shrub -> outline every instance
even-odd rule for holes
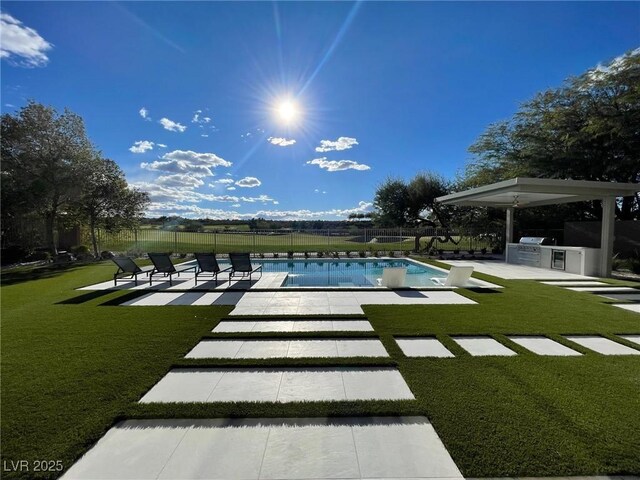
[[[409,257],[411,253],[409,250],[405,250],[403,253],[403,254],[405,257]]]
[[[318,251],[316,255],[317,255],[317,258],[322,258],[324,257],[324,253],[322,251]]]
[[[31,261],[50,261],[52,260],[52,256],[50,252],[49,251],[41,250],[37,250],[33,252],[26,258],[26,260]]]
[[[346,257],[349,258],[350,258],[351,254],[351,251],[347,250],[345,253]]]
[[[259,258],[263,259],[264,257],[264,253],[262,252],[259,253]]]
[[[304,251],[304,258],[306,259],[310,258],[308,257],[310,256],[308,251]]]
[[[100,258],[104,260],[106,260],[111,259],[115,257],[115,254],[112,252],[107,250],[103,250],[105,251],[100,252]]]
[[[79,245],[70,248],[69,251],[73,254],[77,256],[85,254],[90,254],[90,250],[87,246],[83,245]]]
[[[367,254],[366,251],[359,251],[358,254],[360,258],[365,258]]]
[[[288,251],[287,253],[287,257],[289,258],[293,258],[294,256],[294,252],[292,251]]]
[[[279,254],[278,253],[274,253],[273,255],[273,259],[274,257],[275,259],[279,258]]]
[[[395,256],[395,251],[391,250],[388,252],[388,256],[391,257],[395,257],[396,255]]]
[[[474,255],[475,251],[474,249],[469,249],[468,252],[470,255]]]
[[[453,254],[458,255],[460,252],[460,250],[458,249],[454,249],[453,252]]]
[[[3,249],[2,250],[0,257],[2,265],[8,265],[20,262],[24,260],[29,256],[27,250],[22,247],[17,245],[13,245]]]
[[[484,256],[487,252],[487,249],[486,248],[482,248],[481,251],[481,252]]]

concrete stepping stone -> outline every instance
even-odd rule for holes
[[[591,336],[587,335],[577,335],[573,336],[564,336],[569,340],[589,349],[605,355],[640,355],[640,350],[636,350],[630,347],[621,344],[604,337],[596,335]]]
[[[214,333],[235,333],[258,332],[319,332],[328,331],[332,332],[347,331],[373,331],[373,328],[367,320],[325,320],[319,321],[297,320],[267,320],[245,321],[232,321],[222,320],[213,330]]]
[[[640,304],[611,304],[615,307],[616,307],[630,311],[637,313],[640,313]]]
[[[509,339],[515,343],[539,355],[552,356],[579,356],[583,354],[574,350],[551,339],[543,336],[508,336]]]
[[[346,418],[236,419],[159,420],[127,420],[112,427],[62,478],[66,480],[93,478],[128,479],[132,478],[247,480],[270,479],[288,480],[311,479],[315,480],[380,478],[463,479],[462,475],[426,417],[350,417]]]
[[[309,368],[225,368],[173,369],[162,379],[141,399],[140,403],[165,402],[231,402],[254,401],[270,402],[362,400],[375,399],[395,400],[415,398],[397,369],[384,367],[374,368],[342,367],[329,368],[311,367]]]
[[[624,301],[631,301],[640,302],[640,292],[636,293],[607,293],[598,295],[604,298],[617,300]]]
[[[488,336],[460,336],[451,338],[473,356],[513,356],[517,353],[506,347],[496,340]]]
[[[596,287],[598,286],[590,287],[567,287],[568,290],[583,292],[601,293],[602,292],[633,292],[638,293],[638,290],[631,287],[617,287],[612,285],[605,287]]]
[[[637,344],[640,345],[640,334],[632,334],[630,335],[617,335],[620,337],[624,339]]]
[[[604,282],[596,281],[572,281],[544,281],[540,283],[550,285],[567,287],[572,286],[570,287],[587,286],[597,286],[608,285]]]
[[[206,340],[200,341],[184,358],[289,358],[352,357],[387,357],[388,355],[381,342],[376,339],[320,339],[286,340],[258,339],[254,340]]]
[[[403,352],[408,357],[436,357],[445,358],[454,356],[437,338],[427,337],[421,338],[417,337],[415,338],[396,338],[395,340]]]

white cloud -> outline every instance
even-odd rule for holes
[[[364,213],[372,210],[373,203],[361,201],[356,208],[341,209],[337,209],[322,211],[313,211],[304,209],[298,210],[260,210],[242,214],[234,210],[229,210],[206,208],[193,204],[185,204],[174,201],[161,202],[153,199],[146,212],[148,216],[177,215],[188,218],[234,219],[242,219],[259,218],[289,220],[299,220],[325,218],[345,218],[352,213]],[[233,208],[240,208],[240,203],[235,203],[229,206]],[[274,200],[273,204],[278,204]]]
[[[144,107],[142,107],[139,111],[139,115],[144,119],[150,121],[151,119],[149,116],[148,110]]]
[[[360,164],[354,161],[350,160],[332,160],[330,161],[325,157],[315,159],[306,162],[306,164],[313,165],[317,165],[321,168],[331,172],[341,171],[351,169],[361,171],[369,170],[371,167],[365,164]]]
[[[236,190],[236,187],[230,186],[226,188],[228,191],[232,191]]]
[[[0,57],[8,61],[13,65],[30,68],[45,66],[49,60],[45,52],[49,51],[54,46],[41,37],[36,30],[25,26],[22,22],[5,13],[0,13]]]
[[[166,130],[177,132],[184,132],[187,128],[187,127],[171,120],[165,117],[166,118],[162,118],[159,122]]]
[[[174,174],[172,175],[163,175],[155,179],[155,183],[162,186],[171,187],[180,187],[185,188],[194,189],[205,184],[201,179],[195,176],[187,174]]]
[[[241,197],[241,200],[245,202],[251,203],[258,202],[271,202],[275,203],[276,201],[272,198],[267,195],[262,194],[258,197]]]
[[[159,143],[155,145],[158,146],[160,148],[167,148],[167,145],[166,144],[162,144]]]
[[[193,176],[213,176],[212,168],[220,166],[227,167],[231,166],[232,162],[227,161],[213,153],[201,153],[190,151],[174,150],[163,155],[160,160],[149,163],[141,163],[140,167],[144,169],[172,173],[179,173],[190,174]]]
[[[269,137],[268,140],[271,144],[277,145],[283,147],[289,146],[295,144],[297,140],[293,139],[288,139],[280,137]]]
[[[235,182],[235,185],[245,188],[253,188],[261,185],[262,182],[259,179],[255,177],[245,177]]]
[[[201,137],[205,137],[206,138],[210,136],[207,134],[201,134]]]
[[[348,149],[351,149],[354,145],[358,145],[356,138],[348,137],[339,137],[336,141],[326,140],[321,140],[320,146],[315,148],[315,151],[320,152],[336,151],[340,151]]]
[[[134,142],[134,145],[129,148],[129,152],[130,151],[134,153],[144,153],[149,150],[153,150],[154,142],[144,140],[142,141],[138,141]]]
[[[229,178],[224,178],[226,179],[220,179],[216,181],[216,183],[223,184],[230,184],[234,183],[234,180]]]
[[[202,110],[196,110],[192,119],[192,123],[201,124],[206,124],[210,122],[212,118],[208,117],[201,117],[200,115],[202,112]]]

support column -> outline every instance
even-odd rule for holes
[[[602,199],[602,224],[601,228],[600,257],[599,269],[601,277],[610,277],[612,268],[613,245],[614,237],[614,231],[615,209],[616,197],[607,197]]]
[[[514,221],[515,209],[512,207],[508,207],[506,210],[506,233],[505,235],[506,243],[513,243],[513,237]]]

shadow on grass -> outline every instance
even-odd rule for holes
[[[73,262],[75,263],[57,264],[49,264],[41,266],[26,266],[14,268],[10,270],[3,270],[0,276],[0,285],[4,286],[17,284],[35,280],[45,279],[59,276],[63,274],[91,264],[83,262]]]
[[[113,290],[101,290],[99,291],[94,291],[71,298],[58,302],[56,304],[81,304],[103,296],[109,295],[109,294],[113,293]]]
[[[499,290],[495,289],[479,288],[464,288],[467,290],[475,293],[482,294],[502,294],[503,292]]]

